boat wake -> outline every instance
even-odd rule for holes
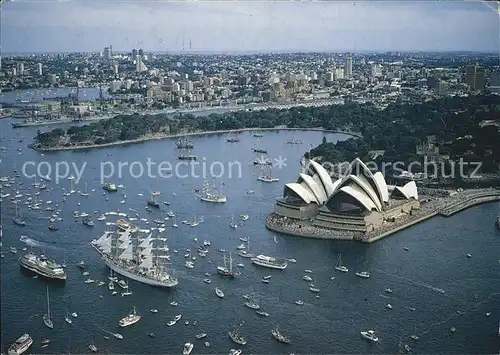
[[[405,281],[411,284],[429,289],[440,293],[443,294],[445,293],[445,290],[434,286],[423,283],[422,282],[414,281],[410,279],[392,274],[386,272],[382,270],[376,270],[378,273],[382,273],[389,276],[397,279],[403,281]]]
[[[54,245],[56,244],[56,243],[52,244],[52,243],[43,242],[30,238],[26,236],[21,236],[19,240],[25,244],[30,247],[40,248],[56,250],[65,250],[65,249]],[[59,245],[62,243],[57,243]]]

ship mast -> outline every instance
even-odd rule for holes
[[[232,260],[233,262],[232,258],[232,254],[230,251],[229,256],[229,270],[232,274]]]

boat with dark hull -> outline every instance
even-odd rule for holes
[[[20,258],[19,260],[21,267],[48,279],[65,281],[67,278],[67,274],[62,266],[52,261],[48,260],[45,256],[41,255],[39,256],[32,253],[28,253]]]
[[[169,249],[166,245],[161,245],[165,240],[165,238],[153,238],[151,233],[144,237],[143,232],[129,228],[122,233],[119,229],[116,231],[107,231],[98,239],[94,239],[90,244],[99,255],[107,266],[116,273],[138,282],[158,287],[175,287],[178,283],[178,279],[176,278],[167,271],[167,267],[170,263],[170,257],[167,253]]]

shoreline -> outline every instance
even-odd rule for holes
[[[267,217],[265,222],[266,228],[272,231],[288,235],[305,238],[332,240],[345,240],[356,241],[364,243],[372,243],[437,216],[447,218],[457,213],[481,204],[496,202],[500,201],[500,190],[493,190],[478,189],[466,191],[469,196],[463,196],[462,200],[455,202],[450,200],[454,197],[450,196],[429,202],[439,205],[429,209],[414,210],[414,217],[402,223],[393,225],[389,228],[369,233],[355,233],[350,231],[346,231],[322,228],[314,233],[302,233],[291,227],[289,228],[272,224],[270,218],[275,212],[270,213]]]
[[[326,133],[335,133],[348,135],[357,138],[361,137],[360,133],[330,130],[326,130],[321,128],[282,128],[278,127],[268,128],[245,128],[229,130],[194,132],[178,134],[154,134],[133,140],[120,141],[101,144],[85,145],[79,145],[64,147],[58,147],[42,148],[31,145],[30,148],[40,152],[44,152],[65,151],[72,150],[91,149],[130,144],[139,143],[150,141],[159,140],[180,138],[190,136],[196,136],[213,135],[233,133],[239,133],[251,131],[314,131]]]

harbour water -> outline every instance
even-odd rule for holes
[[[177,150],[172,139],[98,149],[40,154],[26,147],[38,128],[11,129],[9,119],[0,121],[1,144],[9,148],[2,156],[2,175],[13,176],[16,168],[20,174],[24,162],[73,162],[78,165],[87,164],[82,178],[74,190],[82,190],[87,182],[89,197],[72,194],[64,203],[62,188],[70,189],[69,181],[49,182],[37,198],[58,203],[63,219],[56,232],[47,230],[49,212],[21,209],[27,224],[24,228],[13,224],[14,206],[6,197],[1,204],[4,257],[1,261],[1,300],[2,344],[4,349],[26,331],[35,339],[30,353],[87,353],[89,343],[95,343],[101,353],[180,353],[185,342],[195,343],[193,353],[227,353],[232,348],[242,348],[244,353],[278,354],[283,353],[397,353],[399,339],[409,344],[414,353],[464,353],[489,354],[498,352],[500,341],[498,336],[500,281],[499,265],[500,233],[493,223],[500,207],[497,203],[478,206],[446,219],[437,217],[373,244],[315,240],[278,236],[264,228],[265,215],[272,211],[275,198],[282,195],[284,183],[296,181],[300,156],[313,145],[319,144],[325,135],[329,141],[347,138],[342,135],[317,132],[265,132],[259,146],[268,149],[270,158],[286,157],[286,166],[271,172],[280,178],[280,183],[264,184],[256,179],[262,172],[252,164],[257,139],[248,132],[239,135],[240,143],[227,143],[224,135],[192,137],[195,147],[191,154],[206,158],[207,164],[218,160],[227,168],[229,162],[240,162],[242,174],[238,176],[236,168],[222,178],[227,203],[218,205],[200,202],[193,190],[204,182],[193,177],[147,178],[135,179],[126,167],[120,179],[116,175],[108,181],[126,186],[126,203],[122,204],[123,192],[103,195],[100,173],[100,162],[140,162],[146,167],[146,161],[177,163]],[[179,251],[171,256],[179,285],[173,289],[158,289],[130,281],[132,295],[128,297],[112,296],[105,285],[88,284],[75,264],[84,259],[93,280],[106,281],[110,273],[88,243],[102,234],[106,226],[93,214],[96,227],[90,228],[73,219],[73,211],[97,212],[119,211],[146,218],[151,222],[161,217],[159,211],[145,212],[146,200],[151,191],[161,191],[161,199],[171,203],[166,209],[176,213],[178,228],[171,228],[171,220],[166,222],[170,248]],[[46,309],[45,282],[22,273],[17,260],[26,245],[19,241],[21,234],[32,238],[29,244],[60,262],[66,261],[68,276],[66,284],[49,283],[54,330],[43,326],[42,317]],[[296,259],[284,271],[260,268],[235,254],[241,237],[250,238],[251,252]],[[220,247],[233,252],[234,264],[243,263],[240,276],[233,280],[219,279],[214,269],[223,262]],[[204,240],[212,241],[208,256],[194,261],[195,269],[185,269],[185,248],[195,250]],[[269,317],[262,317],[243,305],[242,294],[253,292]],[[144,318],[138,323],[123,330],[117,324],[134,306]],[[239,346],[231,342],[227,332],[241,322],[240,332],[247,337],[247,345]],[[302,278],[305,269],[311,269],[321,298],[316,298]],[[293,341],[291,345],[283,345],[272,339],[270,331],[276,326]],[[381,341],[372,345],[360,337],[360,331],[374,329]],[[238,218],[241,213],[251,217],[236,229],[229,228],[230,217]],[[334,267],[340,252],[349,270],[347,274],[335,272]],[[204,221],[196,228],[183,225],[181,220],[190,220],[195,216]],[[20,177],[22,193],[27,193],[34,180]],[[122,333],[125,339],[104,339],[105,331]],[[71,325],[63,321],[67,311],[79,313]],[[182,320],[170,328],[165,324],[177,314],[182,314]],[[220,299],[214,293],[215,286],[222,287],[227,297]],[[358,271],[370,271],[371,277],[365,280],[354,275]],[[303,140],[302,146],[285,144],[291,138]],[[52,340],[48,348],[40,349],[40,341],[45,338]],[[204,284],[205,272],[211,272],[211,284]],[[269,284],[261,283],[263,275],[272,275]],[[196,340],[195,335],[204,332],[209,335],[203,340]],[[17,256],[8,252],[11,245],[18,249]],[[197,326],[183,324],[184,320],[197,321]],[[417,343],[410,339],[412,333],[420,336]],[[298,298],[306,302],[302,307],[294,303]],[[159,309],[157,314],[149,313],[150,308]],[[203,341],[209,341],[212,345],[205,349]],[[174,300],[179,303],[175,308],[169,304]],[[388,302],[393,306],[392,310],[385,309]],[[390,287],[394,293],[384,293]],[[156,338],[147,337],[153,331]]]

